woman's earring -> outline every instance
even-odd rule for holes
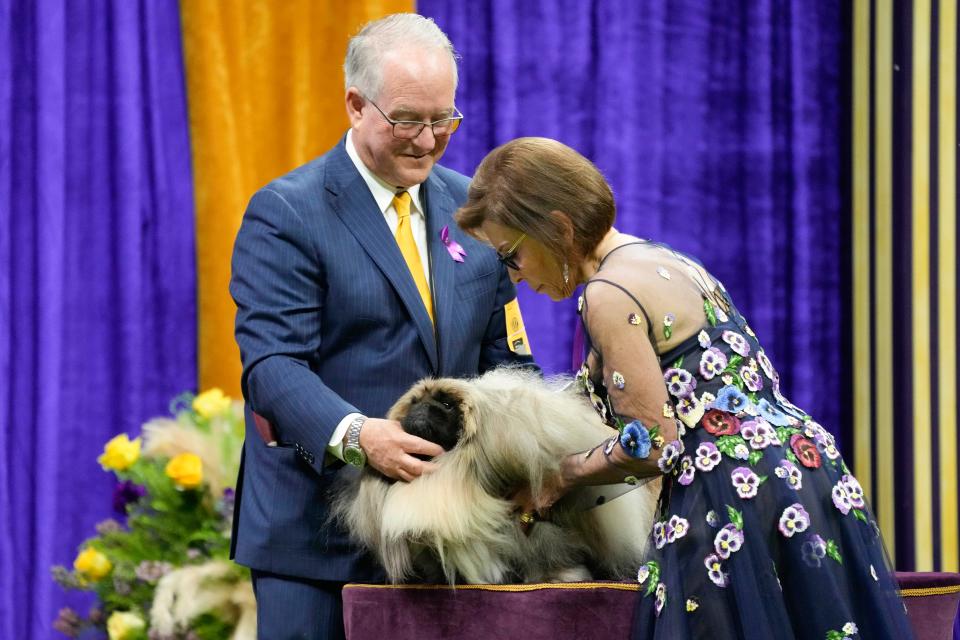
[[[564,284],[568,284],[569,282],[569,266],[567,262],[564,262],[562,272],[564,283]]]

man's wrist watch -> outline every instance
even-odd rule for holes
[[[366,455],[360,445],[360,432],[366,420],[365,416],[358,416],[349,424],[342,453],[344,461],[353,466],[360,468],[364,467],[366,463]]]

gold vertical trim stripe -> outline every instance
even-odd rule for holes
[[[956,456],[957,436],[956,401],[957,366],[956,315],[956,134],[957,11],[956,0],[939,0],[938,33],[938,152],[937,164],[938,178],[937,208],[938,222],[938,360],[937,364],[938,408],[939,493],[941,563],[937,570],[958,572],[958,501],[957,491],[958,473]]]
[[[913,146],[911,162],[912,248],[912,363],[913,385],[913,465],[915,560],[915,571],[929,571],[933,569],[932,510],[932,480],[929,461],[932,449],[931,390],[930,360],[931,350],[930,309],[930,157],[930,94],[931,0],[913,0],[912,83],[912,134]]]
[[[870,240],[869,217],[870,198],[869,187],[870,155],[869,142],[870,112],[870,0],[857,0],[854,9],[854,41],[852,67],[853,89],[853,156],[852,160],[853,186],[852,202],[853,214],[853,330],[855,371],[860,371],[861,375],[854,375],[854,441],[855,473],[871,500],[875,499],[870,490],[872,483],[871,452],[872,446],[871,427],[870,340]]]
[[[894,555],[896,540],[895,520],[896,512],[895,489],[896,472],[900,467],[895,457],[894,398],[893,259],[893,158],[892,151],[893,129],[893,0],[878,0],[876,4],[874,95],[874,170],[875,241],[874,250],[875,296],[874,305],[875,330],[873,356],[875,365],[876,385],[875,389],[877,468],[884,471],[877,474],[878,495],[875,500],[876,513],[889,552]]]

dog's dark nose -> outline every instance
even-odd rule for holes
[[[405,431],[412,434],[440,445],[446,450],[452,449],[458,442],[462,429],[462,417],[457,404],[453,399],[443,395],[438,394],[425,397],[411,405],[406,416],[401,422]]]

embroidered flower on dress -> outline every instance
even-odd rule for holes
[[[711,380],[716,376],[721,374],[728,364],[727,356],[721,351],[714,347],[710,347],[705,350],[701,356],[699,367],[699,371],[705,380]]]
[[[703,428],[709,433],[717,437],[728,435],[735,435],[741,432],[741,424],[738,418],[734,415],[725,411],[716,409],[712,409],[705,413],[700,423]]]
[[[761,416],[771,424],[775,426],[787,426],[791,424],[790,418],[776,407],[765,399],[762,399],[756,404],[759,415]]]
[[[843,625],[842,630],[845,635],[851,636],[857,634],[859,630],[857,625],[853,622],[848,622]]]
[[[716,399],[715,395],[707,391],[706,391],[701,394],[700,399],[701,403],[703,404],[705,408],[711,405]]]
[[[691,394],[696,387],[696,381],[690,373],[684,369],[670,367],[664,374],[664,378],[667,385],[668,392],[672,395],[678,398],[682,398]]]
[[[653,532],[655,545],[657,549],[661,549],[667,542],[667,538],[666,523],[657,521],[654,525]]]
[[[669,401],[664,403],[662,413],[663,417],[667,418],[671,418],[675,416],[673,405]]]
[[[716,535],[714,541],[714,547],[717,554],[720,558],[725,560],[729,558],[731,554],[739,550],[742,546],[744,542],[744,533],[732,524],[726,524]]]
[[[729,583],[729,576],[727,572],[722,571],[722,564],[720,558],[717,554],[710,554],[704,559],[704,564],[708,572],[708,576],[713,583],[719,587],[726,587]]]
[[[689,427],[695,427],[704,415],[705,409],[704,404],[698,399],[694,393],[691,394],[678,400],[676,404],[676,409],[679,420]]]
[[[666,603],[667,595],[665,583],[661,582],[657,585],[655,599],[655,612],[658,617]]]
[[[740,355],[745,357],[749,355],[750,351],[749,341],[740,334],[726,329],[722,334],[722,340],[728,344],[733,351]]]
[[[658,466],[663,473],[670,473],[675,467],[680,455],[683,453],[683,444],[679,439],[669,443],[664,447],[661,455],[658,461]]]
[[[629,324],[636,326],[640,325],[642,321],[639,315],[635,313],[631,313],[628,317]]]
[[[762,378],[756,370],[748,365],[740,367],[739,375],[744,384],[749,391],[758,392],[763,388]]]
[[[753,449],[758,450],[764,449],[771,444],[776,437],[776,433],[770,425],[760,417],[754,420],[743,422],[741,425],[740,435],[748,442]]]
[[[757,360],[762,370],[771,381],[778,381],[779,377],[768,357],[767,357],[765,353],[761,348],[756,355]]]
[[[826,556],[827,546],[825,541],[819,534],[810,534],[801,547],[801,553],[803,561],[809,566],[813,568],[820,568],[822,561]]]
[[[746,445],[742,443],[738,443],[734,448],[734,457],[741,460],[749,460],[750,451]]]
[[[697,448],[695,454],[695,464],[696,468],[703,472],[708,472],[715,468],[720,463],[722,456],[716,445],[712,442],[703,442]]]
[[[686,455],[681,458],[679,469],[678,483],[684,486],[690,485],[694,479],[696,470],[693,459],[690,455]]]
[[[852,502],[846,488],[846,485],[840,480],[832,489],[831,495],[834,506],[842,513],[845,515],[849,514],[852,507]]]
[[[723,410],[735,414],[745,410],[750,403],[749,398],[735,386],[730,384],[720,389],[714,402],[711,408]]]
[[[687,599],[685,607],[687,612],[691,613],[695,611],[699,608],[699,599],[695,597],[692,597]]]
[[[718,527],[720,523],[720,519],[718,515],[715,510],[710,510],[706,515],[705,519],[708,525],[714,528]]]
[[[735,487],[740,498],[745,499],[752,498],[756,496],[759,483],[759,477],[750,469],[746,467],[737,467],[731,474],[731,480],[734,487]]]
[[[637,583],[642,584],[646,581],[650,574],[650,568],[648,564],[643,564],[639,569],[637,575]]]
[[[704,330],[701,330],[698,335],[698,343],[702,349],[708,349],[713,345],[708,333]]]
[[[781,533],[786,537],[791,537],[795,534],[805,531],[808,527],[810,523],[809,514],[800,503],[795,503],[784,509],[780,518],[778,527]]]
[[[796,491],[802,489],[802,474],[798,467],[789,460],[784,459],[780,461],[775,469],[775,475],[780,478],[784,479],[789,486]]]
[[[814,469],[819,468],[822,462],[821,457],[815,444],[808,439],[799,434],[793,434],[790,439],[790,444],[791,448],[798,459],[803,466]]]
[[[853,507],[859,509],[865,509],[864,492],[860,484],[855,477],[849,474],[846,474],[842,476],[840,481],[846,490],[850,502]]]
[[[666,543],[672,543],[686,535],[689,529],[689,524],[688,520],[677,515],[673,515],[667,524],[666,533]]]
[[[663,329],[664,337],[667,341],[671,338],[672,334],[672,327],[677,317],[672,313],[668,313],[664,316],[663,323]]]

